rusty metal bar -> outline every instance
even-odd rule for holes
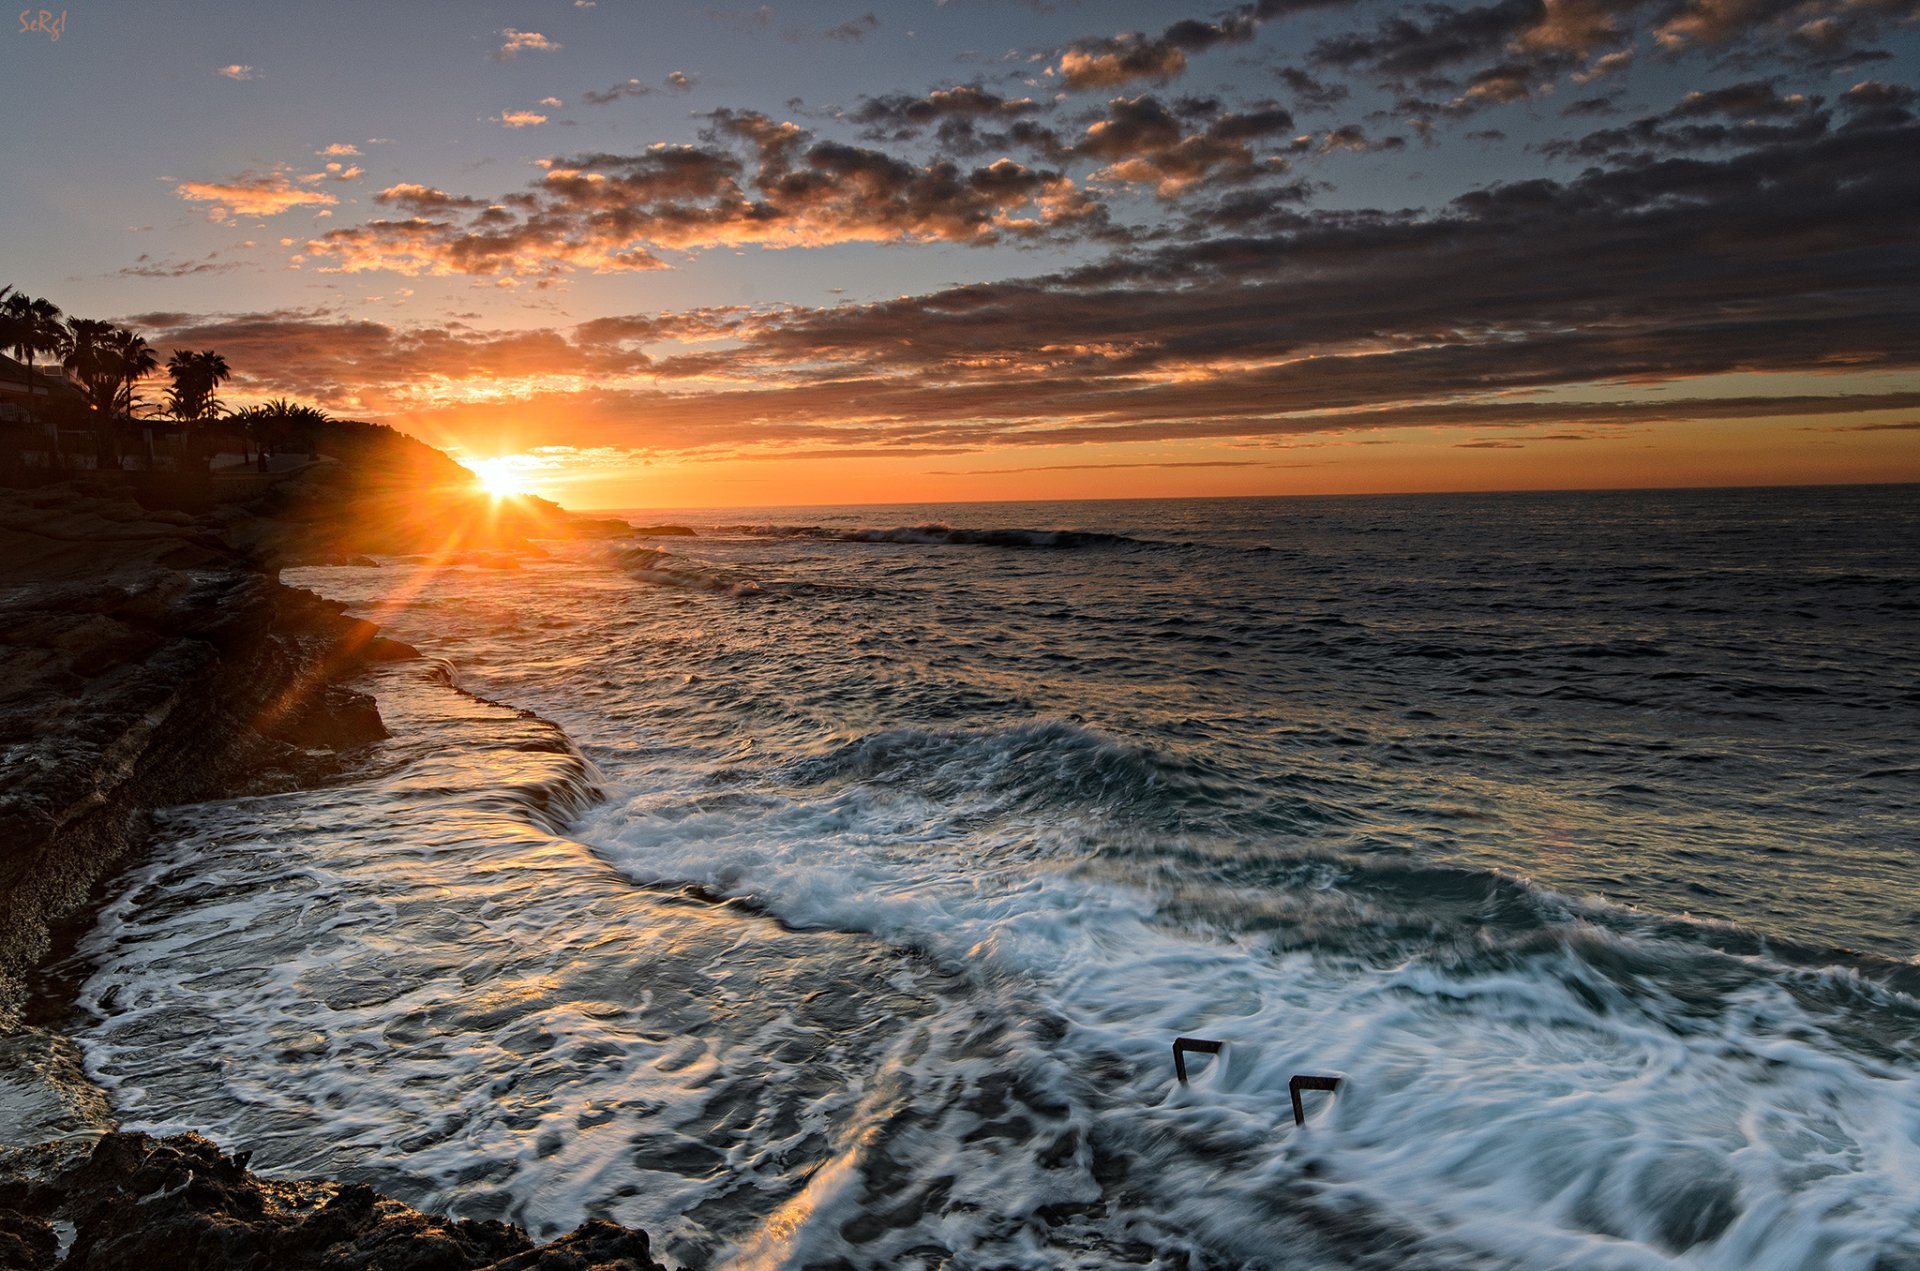
[[[1189,1080],[1184,1058],[1185,1052],[1190,1051],[1207,1054],[1219,1054],[1224,1044],[1219,1041],[1177,1036],[1172,1045],[1173,1057],[1176,1075],[1179,1082],[1185,1085]]]
[[[1297,1074],[1290,1079],[1289,1089],[1294,1119],[1297,1126],[1304,1124],[1304,1114],[1301,1096],[1301,1090],[1318,1090],[1331,1092],[1336,1090],[1343,1078],[1335,1076],[1327,1076],[1304,1074]]]

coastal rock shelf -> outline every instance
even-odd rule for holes
[[[127,859],[145,809],[239,790],[309,783],[336,768],[338,752],[385,736],[372,700],[331,683],[369,659],[407,652],[379,639],[372,624],[342,616],[341,606],[282,584],[223,539],[219,521],[61,489],[0,491],[0,1032],[18,1024],[26,1001],[25,976],[48,950],[53,930],[82,912],[92,887]]]
[[[329,559],[347,549],[434,553],[443,562],[485,552],[540,554],[524,532],[608,538],[626,525],[583,521],[541,504],[508,518],[447,481],[464,471],[436,452],[362,425],[338,425],[352,462],[325,459],[262,493],[176,478],[0,490],[0,1269],[317,1267],[436,1271],[654,1271],[646,1234],[598,1221],[543,1246],[509,1223],[436,1218],[358,1184],[263,1178],[194,1133],[162,1139],[117,1132],[105,1094],[84,1072],[78,1046],[60,1031],[70,1005],[53,969],[62,947],[91,923],[106,881],[138,859],[153,809],[203,800],[308,788],[336,779],[388,734],[374,698],[341,683],[373,663],[419,656],[334,602],[277,581],[277,568],[291,560]]]
[[[604,1221],[588,1221],[569,1235],[537,1247],[521,1228],[497,1221],[450,1220],[427,1215],[356,1184],[261,1179],[247,1171],[245,1154],[229,1156],[197,1134],[163,1138],[116,1132],[88,1145],[55,1145],[0,1154],[0,1266],[21,1271],[86,1271],[139,1267],[192,1271],[252,1267],[291,1271],[370,1267],[402,1271],[664,1271],[651,1257],[648,1236]]]

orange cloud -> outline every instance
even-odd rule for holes
[[[1134,43],[1117,48],[1087,51],[1072,48],[1062,55],[1059,72],[1069,88],[1080,89],[1117,87],[1139,79],[1167,81],[1182,73],[1188,63],[1182,50],[1168,46]]]
[[[323,206],[338,203],[334,196],[320,191],[300,189],[288,176],[285,167],[265,173],[244,173],[225,182],[182,182],[176,188],[177,195],[186,200],[212,203],[238,216],[274,216],[302,206]]]
[[[851,242],[930,241],[989,243],[1099,230],[1106,211],[1065,175],[1004,159],[971,170],[946,159],[918,164],[870,149],[814,139],[797,125],[752,112],[716,112],[707,145],[656,145],[637,155],[600,154],[543,161],[546,173],[530,192],[484,203],[413,185],[392,187],[378,199],[414,213],[405,220],[377,220],[331,232],[307,245],[309,255],[345,272],[388,268],[402,273],[545,274],[579,267],[601,272],[663,267],[652,250],[750,244],[772,247],[810,247]],[[754,160],[751,171],[738,149]]]
[[[504,42],[494,56],[495,60],[502,62],[510,61],[520,53],[526,51],[557,51],[563,46],[538,32],[519,31],[513,28],[506,28],[501,33]]]

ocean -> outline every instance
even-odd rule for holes
[[[411,559],[287,572],[428,655],[366,676],[393,734],[351,779],[318,790],[172,809],[76,954],[86,1061],[130,1129],[200,1129],[268,1172],[364,1180],[418,1206],[556,1233],[594,1216],[647,1228],[661,1258],[684,1267],[1915,1268],[1920,1254],[1920,491],[1883,488],[1204,500],[637,512],[696,536],[563,545],[512,570]],[[1224,1043],[1176,1082],[1170,1046],[1181,1035]],[[1294,1124],[1290,1077],[1341,1077]]]

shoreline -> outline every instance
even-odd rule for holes
[[[78,1046],[62,1029],[71,1018],[70,976],[57,971],[96,920],[111,882],[150,850],[149,812],[170,805],[319,786],[348,773],[367,746],[389,736],[375,700],[342,682],[378,663],[419,656],[335,602],[279,581],[279,566],[330,553],[299,525],[301,491],[276,490],[265,507],[145,508],[128,493],[58,484],[0,491],[0,621],[9,663],[0,680],[0,1006],[0,1266],[32,1268],[240,1265],[264,1256],[280,1266],[423,1265],[514,1269],[555,1254],[567,1264],[652,1269],[646,1234],[597,1222],[543,1246],[507,1223],[440,1220],[354,1184],[262,1178],[197,1134],[160,1138],[119,1132],[106,1094],[86,1076]],[[168,1196],[163,1212],[131,1205],[156,1191],[155,1178]],[[609,537],[609,528],[588,522],[586,536]],[[523,541],[486,545],[528,551]]]

